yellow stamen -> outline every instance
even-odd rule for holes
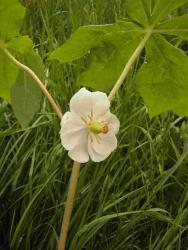
[[[107,124],[103,124],[102,129],[102,133],[106,133],[105,134],[108,132],[108,128]]]

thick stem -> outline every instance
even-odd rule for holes
[[[108,97],[110,101],[111,101],[116,94],[123,83],[129,72],[136,60],[142,51],[145,46],[146,43],[150,37],[152,33],[152,28],[149,28],[144,38],[135,50],[131,57],[130,58],[121,74],[114,86],[110,93]]]
[[[60,119],[62,119],[63,115],[60,109],[57,105],[52,97],[48,91],[45,86],[40,80],[34,72],[28,67],[17,60],[5,47],[1,46],[0,47],[12,62],[17,66],[29,74],[38,85],[44,94],[48,99],[52,107],[57,114]]]
[[[58,248],[58,250],[65,250],[66,241],[68,232],[71,215],[73,207],[74,199],[76,191],[79,174],[81,164],[77,162],[74,162],[69,185],[68,194],[66,203],[65,208],[62,225],[61,230],[60,238]]]

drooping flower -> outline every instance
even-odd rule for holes
[[[61,128],[60,132],[61,142],[65,149],[69,151],[68,153],[69,157],[75,161],[82,163],[86,163],[90,159],[95,162],[99,162],[105,160],[110,154],[117,146],[117,142],[116,135],[119,130],[119,121],[115,115],[110,112],[110,102],[106,94],[102,92],[91,92],[82,87],[71,99],[70,102],[70,112],[66,112],[63,117],[61,121]]]

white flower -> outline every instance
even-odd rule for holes
[[[117,146],[117,142],[116,135],[119,129],[119,121],[116,116],[109,112],[110,102],[108,99],[106,94],[101,92],[91,92],[82,87],[71,99],[70,102],[70,112],[66,112],[63,117],[61,122],[61,126],[60,135],[62,144],[65,149],[69,151],[68,156],[75,161],[82,163],[88,162],[90,158],[95,162],[99,162],[105,160],[110,154]]]

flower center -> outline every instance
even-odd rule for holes
[[[88,124],[88,126],[89,130],[95,134],[104,133],[104,134],[108,132],[108,125],[104,123],[94,120],[91,120]]]

